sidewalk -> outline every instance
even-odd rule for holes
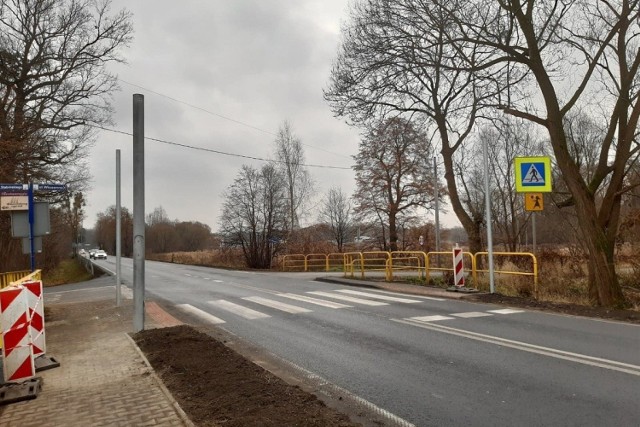
[[[7,427],[52,426],[191,426],[191,424],[152,370],[127,333],[133,330],[133,304],[131,298],[123,298],[122,307],[115,307],[115,288],[111,277],[92,280],[90,290],[74,290],[56,293],[54,288],[49,288],[45,294],[47,355],[53,357],[60,363],[60,367],[35,373],[42,378],[42,389],[36,399],[14,403],[0,407],[0,425]],[[147,303],[145,329],[176,324],[177,320],[164,313],[155,303]],[[157,321],[156,312],[166,316]]]

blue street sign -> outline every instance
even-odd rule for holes
[[[34,188],[35,190],[46,191],[66,191],[67,187],[65,184],[55,184],[49,183],[47,184],[34,184]]]
[[[26,191],[28,189],[28,185],[24,184],[0,184],[0,192],[22,191]]]

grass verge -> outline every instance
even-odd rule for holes
[[[55,269],[43,272],[43,283],[45,287],[54,286],[84,281],[92,279],[93,277],[77,259],[64,259]]]

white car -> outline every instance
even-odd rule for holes
[[[107,253],[103,250],[98,250],[93,254],[93,258],[97,260],[98,259],[107,259]]]

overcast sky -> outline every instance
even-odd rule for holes
[[[227,0],[190,1],[160,0],[136,1],[114,0],[114,10],[125,7],[133,13],[134,40],[125,54],[128,64],[111,68],[120,78],[121,91],[114,95],[115,129],[130,133],[132,129],[132,95],[137,92],[145,95],[145,137],[252,157],[273,158],[275,133],[286,119],[304,145],[307,164],[350,168],[358,147],[359,132],[333,116],[322,95],[322,89],[327,87],[331,66],[337,52],[341,24],[347,17],[348,0]],[[262,162],[189,149],[150,140],[145,140],[146,213],[161,205],[171,219],[201,221],[217,231],[224,191],[233,181],[243,163],[260,167]],[[115,151],[120,148],[122,161],[122,205],[133,210],[131,136],[101,130],[89,160],[93,178],[87,200],[85,227],[93,228],[98,213],[115,204]],[[309,170],[316,184],[316,203],[331,186],[339,186],[351,196],[354,188],[354,171],[314,167]],[[456,223],[450,216],[444,216],[443,225]],[[316,221],[313,210],[307,221]]]

